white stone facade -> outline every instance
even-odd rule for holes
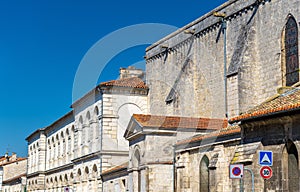
[[[123,135],[131,115],[134,113],[147,113],[147,97],[148,89],[140,78],[133,77],[102,83],[79,100],[72,104],[73,110],[46,128],[40,129],[33,133],[27,138],[28,144],[28,178],[27,187],[28,191],[63,191],[67,188],[72,191],[83,192],[101,191],[103,186],[100,176],[102,172],[127,160],[129,147],[128,142],[123,137]],[[126,81],[125,85],[122,81]]]

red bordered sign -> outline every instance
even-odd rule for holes
[[[243,176],[244,168],[243,164],[231,164],[229,168],[229,174],[231,179],[241,179]]]
[[[271,167],[267,166],[263,166],[262,168],[261,166],[260,173],[261,177],[264,179],[270,179],[272,176],[272,171]]]

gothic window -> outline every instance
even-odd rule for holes
[[[294,144],[289,148],[288,153],[288,175],[289,187],[289,191],[299,191],[299,178],[298,161],[298,155],[297,150]]]
[[[81,169],[78,169],[77,174],[77,181],[81,181],[81,177],[82,173],[81,174]]]
[[[95,139],[99,139],[98,138],[100,134],[99,129],[99,119],[98,118],[99,114],[99,110],[97,106],[96,106],[94,110],[94,120],[96,123],[96,125],[94,127],[95,131],[94,129],[94,135]]]
[[[83,124],[83,120],[82,116],[80,116],[79,121],[79,130],[81,130],[81,135],[79,132],[78,140],[81,140],[79,141],[78,141],[78,145],[82,145],[84,143],[85,139],[85,134]]]
[[[97,178],[98,174],[97,166],[94,164],[93,167],[92,172],[93,170],[92,175],[93,178]]]
[[[292,15],[289,15],[287,22],[285,26],[284,37],[284,48],[285,60],[284,58],[285,66],[285,82],[286,86],[290,86],[298,82],[299,80],[299,65],[298,44],[298,29],[296,21]]]
[[[87,180],[89,175],[89,168],[87,167],[85,167],[84,180]]]
[[[141,191],[141,174],[139,169],[140,163],[140,153],[138,149],[134,152],[133,161],[133,168],[137,169],[136,170],[135,172],[134,170],[134,182],[132,183],[138,184],[136,185],[138,186],[134,187],[137,191]]]
[[[286,146],[283,152],[282,160],[283,168],[283,182],[288,182],[283,186],[287,186],[287,191],[299,191],[299,175],[298,152],[296,146],[291,142],[289,142]]]
[[[209,160],[207,156],[205,155],[202,159],[200,163],[200,192],[209,192]]]

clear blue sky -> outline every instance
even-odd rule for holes
[[[11,152],[16,152],[21,156],[27,156],[27,145],[25,138],[35,130],[49,125],[70,110],[70,106],[72,102],[72,87],[76,71],[83,57],[93,44],[109,33],[126,26],[143,23],[161,23],[181,27],[187,24],[225,2],[225,0],[215,0],[211,1],[193,0],[184,1],[180,0],[125,1],[121,0],[102,1],[90,0],[86,1],[70,0],[48,0],[44,1],[22,0],[0,1],[0,66],[0,86],[1,90],[0,99],[0,155],[4,155],[7,149]],[[99,82],[117,78],[119,67],[125,67],[143,59],[145,46],[138,46],[116,56],[106,70],[108,75],[100,77]]]

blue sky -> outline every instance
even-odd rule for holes
[[[121,28],[131,25],[145,23],[161,23],[181,27],[187,24],[225,2],[225,0],[203,1],[199,0],[195,1],[169,0],[161,1],[157,0],[147,1],[139,1],[135,0],[129,1],[114,0],[110,1],[90,0],[86,1],[72,0],[59,1],[55,0],[35,1],[13,0],[9,1],[0,1],[0,66],[0,86],[1,90],[0,99],[0,156],[7,151],[16,152],[21,156],[27,156],[27,145],[25,138],[36,129],[47,126],[69,111],[72,100],[72,86],[77,69],[86,52],[99,40],[106,35]],[[99,77],[99,81],[105,81],[118,78],[118,68],[128,66],[143,59],[147,45],[141,45],[130,49],[114,57],[104,70],[106,74]]]

